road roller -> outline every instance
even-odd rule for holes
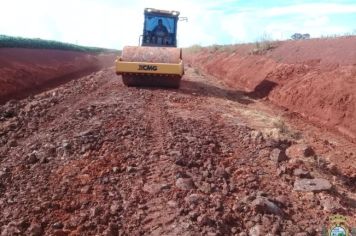
[[[179,88],[181,79],[184,73],[184,68],[182,58],[182,49],[177,47],[177,24],[179,20],[180,11],[169,11],[150,8],[144,8],[144,20],[143,33],[139,38],[139,46],[124,46],[120,57],[116,59],[116,74],[122,76],[123,83],[127,86],[164,87],[175,88]]]

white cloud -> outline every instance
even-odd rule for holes
[[[220,19],[223,23],[223,28],[230,38],[232,43],[236,42],[249,42],[259,40],[267,35],[273,39],[288,39],[292,34],[297,32],[304,33],[310,33],[314,37],[318,37],[322,35],[333,34],[342,34],[354,31],[354,25],[349,22],[342,22],[341,26],[339,22],[333,22],[330,18],[344,14],[351,14],[355,13],[354,18],[356,21],[356,4],[344,4],[314,3],[312,4],[303,4],[280,7],[263,8],[255,8],[241,9],[241,11],[235,14],[226,15],[222,15]]]
[[[207,45],[217,43],[230,43],[254,41],[265,33],[269,34],[274,38],[288,38],[292,32],[311,33],[313,37],[325,34],[352,32],[352,23],[342,25],[332,22],[331,17],[335,14],[351,14],[356,13],[356,4],[326,3],[315,3],[291,5],[282,7],[276,7],[262,8],[258,6],[254,8],[245,8],[239,5],[239,1],[231,0],[214,1],[210,0],[132,0],[128,1],[118,0],[67,0],[57,1],[35,0],[30,1],[22,0],[0,0],[0,34],[16,35],[27,37],[38,37],[48,39],[52,39],[85,45],[115,48],[120,48],[125,45],[137,45],[139,36],[142,32],[143,20],[143,7],[150,7],[171,10],[181,10],[181,15],[189,18],[188,22],[179,22],[178,31],[179,46],[188,46],[194,44]],[[239,10],[234,14],[233,9]]]
[[[264,9],[259,11],[259,15],[264,17],[288,15],[295,14],[312,16],[316,14],[319,15],[337,14],[346,13],[356,13],[356,4],[346,4],[324,3],[312,3],[310,4],[304,4],[294,5],[282,7],[275,7],[268,9]]]

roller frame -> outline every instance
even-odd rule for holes
[[[116,61],[116,74],[120,75],[127,74],[141,74],[164,75],[170,75],[183,76],[184,72],[184,69],[183,62],[180,58],[180,62],[178,64],[170,63],[162,63],[140,62],[130,62],[124,61],[120,58],[119,57]],[[147,69],[143,69],[143,67],[145,68]]]

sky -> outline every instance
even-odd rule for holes
[[[178,27],[178,46],[185,47],[197,44],[201,45],[246,43],[266,39],[280,40],[287,39],[294,33],[308,33],[313,37],[350,33],[356,34],[356,0],[331,0],[327,1],[313,0],[277,0],[273,1],[251,0],[135,0],[63,0],[59,1],[47,0],[0,0],[0,34],[55,40],[83,45],[119,49],[126,45],[138,45],[138,40],[143,28],[143,11],[145,7],[149,7],[167,10],[179,10],[182,16],[188,17],[188,21],[180,21]]]

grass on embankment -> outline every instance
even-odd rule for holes
[[[19,48],[40,49],[44,49],[65,50],[69,51],[88,52],[94,53],[109,52],[114,52],[117,50],[95,47],[82,46],[78,45],[51,40],[45,40],[37,38],[28,38],[8,36],[4,35],[0,35],[0,48]]]

